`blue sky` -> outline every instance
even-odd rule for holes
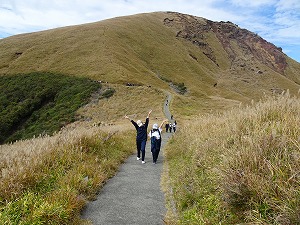
[[[148,12],[163,11],[175,11],[201,17],[215,21],[230,21],[261,36],[268,41],[283,49],[283,52],[300,63],[300,0],[150,0],[63,0],[0,0],[0,38],[3,38],[22,33],[26,33],[44,30],[59,27],[94,22],[110,18]]]

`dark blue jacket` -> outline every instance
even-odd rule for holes
[[[143,124],[140,128],[135,121],[131,120],[132,124],[135,126],[137,133],[136,140],[141,141],[147,140],[147,130],[149,122],[149,118],[146,118],[146,120],[145,124]]]

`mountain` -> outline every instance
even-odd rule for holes
[[[279,94],[288,90],[291,95],[298,94],[300,82],[300,64],[285,55],[280,48],[268,42],[252,32],[241,28],[230,22],[215,22],[203,18],[172,12],[158,12],[116,18],[98,22],[14,36],[0,40],[0,159],[1,176],[0,183],[0,224],[32,224],[52,222],[56,224],[79,224],[81,211],[88,200],[94,199],[100,188],[118,169],[119,164],[135,151],[134,127],[124,117],[125,113],[135,119],[145,119],[149,109],[153,109],[150,123],[161,122],[163,117],[162,106],[167,94],[170,98],[171,111],[178,123],[179,131],[163,150],[166,164],[162,186],[165,191],[168,212],[164,220],[168,224],[175,222],[186,224],[299,224],[299,118],[299,98],[290,98],[283,94],[280,98],[272,98],[250,107],[238,108],[222,113],[208,114],[212,112],[221,112],[233,107],[258,101],[265,95]],[[6,145],[2,143],[29,138],[29,140]],[[60,131],[50,137],[45,135],[55,131]],[[40,134],[41,138],[30,138]]]
[[[104,81],[116,87],[125,85],[149,87],[172,92],[175,96],[172,106],[175,114],[188,118],[196,114],[218,110],[223,110],[243,102],[247,103],[261,98],[263,94],[280,93],[287,90],[292,94],[296,94],[300,86],[300,64],[283,53],[281,48],[268,42],[253,32],[241,28],[230,22],[215,22],[202,18],[174,12],[156,12],[115,18],[98,22],[74,26],[64,27],[40,32],[17,35],[0,40],[0,76],[23,73],[38,72],[49,72],[89,78],[99,81]],[[142,96],[146,101],[152,96]],[[127,89],[119,89],[126,95]]]

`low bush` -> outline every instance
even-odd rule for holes
[[[35,135],[44,134],[51,134],[70,122],[76,121],[76,110],[80,107],[88,102],[92,92],[94,92],[102,86],[98,83],[86,78],[80,78],[67,76],[59,74],[45,73],[30,73],[11,76],[0,76],[0,83],[1,94],[0,99],[0,143],[9,142],[21,139],[31,138]]]
[[[102,93],[102,97],[105,98],[109,98],[113,96],[115,92],[115,89],[114,88],[110,88],[106,90]]]
[[[187,92],[187,88],[184,83],[178,83],[174,82],[172,83],[171,84],[171,85],[175,90],[177,92],[180,94],[182,94],[182,95],[186,93]]]
[[[158,74],[157,73],[158,78],[164,81],[165,82],[169,83],[170,87],[171,87],[178,93],[182,95],[183,95],[187,92],[187,88],[183,82],[182,83],[178,83],[164,77]]]

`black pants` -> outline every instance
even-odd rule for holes
[[[151,150],[153,159],[153,163],[156,163],[157,162],[157,158],[158,158],[161,146],[161,139],[157,139],[159,140],[155,140],[154,142],[151,142]]]
[[[145,157],[145,150],[146,144],[146,140],[136,140],[137,150],[137,157],[140,158],[140,153],[142,150],[142,161],[144,161]]]

